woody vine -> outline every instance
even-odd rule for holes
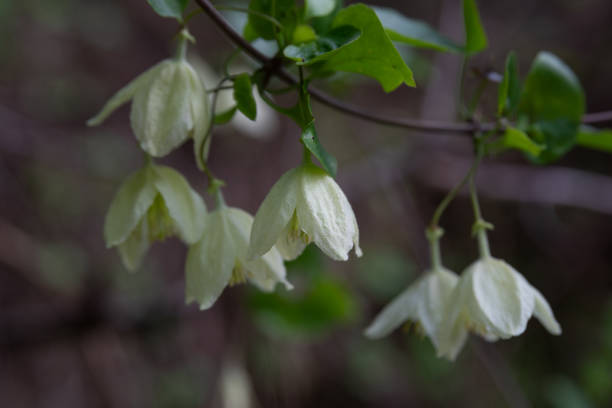
[[[250,282],[263,291],[275,291],[279,282],[288,291],[293,285],[287,280],[284,261],[297,258],[311,242],[333,260],[346,261],[351,251],[361,257],[358,224],[349,201],[335,180],[337,161],[321,144],[310,104],[311,97],[347,113],[383,124],[433,131],[468,133],[473,138],[474,163],[461,182],[448,193],[436,209],[425,232],[430,246],[430,268],[377,315],[364,333],[373,339],[385,336],[407,321],[413,322],[431,340],[439,356],[454,360],[471,332],[492,342],[520,335],[534,315],[552,335],[561,335],[561,329],[545,297],[507,262],[493,257],[487,234],[493,229],[480,210],[475,178],[481,158],[513,150],[522,151],[531,161],[544,165],[557,160],[577,145],[610,151],[610,134],[585,125],[611,118],[609,112],[585,115],[585,95],[576,76],[565,63],[549,51],[538,54],[524,80],[519,77],[515,53],[510,53],[500,74],[483,75],[481,84],[461,106],[461,123],[448,123],[376,116],[362,109],[346,105],[310,87],[310,81],[342,72],[364,75],[377,81],[386,93],[403,86],[416,87],[411,70],[395,47],[397,43],[461,55],[465,71],[471,56],[486,49],[488,41],[474,0],[462,0],[465,40],[461,45],[447,38],[423,22],[412,19],[391,9],[357,4],[344,7],[341,0],[251,0],[247,8],[201,0],[147,0],[160,17],[174,18],[178,23],[175,54],[141,74],[114,95],[87,125],[98,126],[116,109],[131,100],[130,126],[146,158],[144,167],[129,176],[119,188],[106,217],[104,236],[108,247],[116,247],[127,270],[137,270],[152,243],[175,235],[189,246],[185,267],[186,303],[196,302],[202,310],[212,307],[227,286]],[[253,216],[226,203],[221,190],[230,180],[219,180],[207,163],[214,153],[214,129],[229,122],[239,112],[254,121],[258,114],[257,94],[265,104],[297,123],[304,152],[302,161],[279,178]],[[443,236],[443,214],[459,190],[468,185],[474,216],[472,233],[479,250],[479,258],[459,275],[443,266],[440,242]],[[189,44],[196,42],[187,25],[196,23],[203,11],[235,42],[237,46],[225,63],[224,76],[216,83],[206,83],[188,59]],[[203,199],[177,171],[154,162],[186,142],[193,143],[194,159],[207,180],[214,207],[207,209]],[[496,116],[486,123],[475,115],[485,86],[492,82],[498,86]],[[238,54],[247,53],[261,64],[257,69],[230,75],[231,63]],[[217,11],[223,9],[247,14],[247,22],[240,35]],[[233,105],[220,112],[217,101],[220,90],[233,90]],[[269,58],[252,44],[259,38],[273,43],[277,51]],[[294,95],[294,105],[280,105],[274,98],[280,94]],[[284,89],[271,88],[271,78],[276,76],[288,84]]]

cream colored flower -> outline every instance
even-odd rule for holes
[[[129,176],[120,188],[112,202],[105,220],[104,233],[107,247],[117,246],[123,262],[127,269],[132,270],[137,269],[152,242],[162,240],[170,236],[177,235],[188,244],[194,243],[200,239],[203,229],[203,217],[206,212],[205,204],[201,198],[189,185],[180,173],[168,167],[149,164],[142,169]]]
[[[353,248],[358,257],[362,254],[359,244],[359,232],[354,213],[346,197],[335,181],[324,171],[311,163],[305,163],[283,174],[267,195],[256,214],[250,238],[249,258],[260,256],[270,250],[275,244],[284,259],[291,260],[296,258],[310,242],[314,242],[325,254],[336,260],[348,260],[348,252]]]
[[[140,75],[119,91],[107,102],[99,113],[86,123],[90,126],[100,125],[115,109],[132,99],[131,116],[131,126],[142,149],[153,157],[163,157],[190,137],[194,138],[197,151],[207,132],[210,120],[207,92],[199,76],[185,58],[185,42],[187,37],[183,37],[179,46],[179,51],[175,58],[162,61]]]
[[[190,247],[186,262],[186,303],[197,302],[202,310],[210,308],[221,294],[226,286],[250,281],[264,291],[272,291],[277,283],[283,283],[288,290],[293,287],[286,279],[286,272],[282,258],[276,249],[272,248],[262,256],[252,260],[246,260],[249,235],[253,221],[252,216],[242,210],[221,204],[218,208],[205,216],[204,223],[204,233],[199,241]]]
[[[414,322],[427,335],[438,352],[438,357],[443,356],[453,361],[467,339],[467,330],[459,330],[453,334],[451,338],[446,339],[444,343],[453,345],[452,353],[441,352],[440,345],[443,341],[441,337],[451,294],[457,283],[459,277],[453,272],[444,268],[439,268],[427,272],[398,296],[380,312],[365,332],[366,336],[374,339],[384,337],[407,321]]]
[[[546,300],[540,292],[528,283],[522,275],[504,261],[485,255],[468,267],[461,277],[453,294],[447,317],[445,337],[451,338],[454,331],[469,329],[481,335],[491,342],[500,338],[505,339],[523,333],[531,316],[535,316],[549,332],[555,335],[561,334],[561,328]],[[442,352],[453,353],[454,345],[449,343],[442,343]]]

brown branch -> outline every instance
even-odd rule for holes
[[[495,123],[491,122],[485,123],[473,123],[467,122],[463,123],[440,121],[421,119],[399,118],[373,114],[359,107],[345,103],[325,93],[315,89],[309,89],[312,98],[323,104],[349,115],[380,124],[425,132],[464,133],[470,134],[476,131],[488,131],[495,128]],[[272,64],[272,60],[255,48],[240,35],[215,8],[209,0],[194,0],[200,7],[227,36],[240,48],[263,65],[272,67],[274,75],[285,82],[292,85],[297,84],[297,79],[283,69]],[[604,111],[583,115],[583,123],[593,124],[612,121],[612,111]]]

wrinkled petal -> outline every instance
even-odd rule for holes
[[[536,289],[532,287],[534,294],[535,300],[534,315],[549,332],[554,335],[560,335],[562,331],[559,323],[555,318],[553,313],[548,303],[541,293]]]
[[[111,247],[123,243],[136,227],[154,201],[157,192],[150,180],[151,176],[149,167],[145,167],[129,176],[121,186],[114,198],[111,204],[105,220],[104,230],[104,234],[107,247]]]
[[[155,157],[160,157],[164,156],[184,142],[188,137],[194,126],[190,97],[190,78],[187,62],[167,60],[164,65],[151,80],[150,85],[138,89],[134,96],[131,114],[132,127],[143,150]]]
[[[199,240],[203,232],[204,226],[204,217],[206,213],[206,207],[200,195],[193,191],[186,179],[180,173],[169,167],[163,166],[155,166],[155,186],[163,198],[171,217],[175,223],[179,234],[182,240],[189,244],[192,244]]]
[[[275,246],[284,260],[290,261],[296,259],[304,250],[309,243],[306,236],[300,233],[299,229],[295,230],[300,225],[295,212],[292,217],[281,233],[279,238],[275,245]]]
[[[247,258],[250,259],[266,254],[274,245],[289,222],[294,213],[296,206],[296,192],[297,186],[296,177],[298,169],[292,169],[282,175],[272,188],[260,206],[255,216],[251,233]]]
[[[431,340],[437,350],[440,344],[440,334],[447,307],[453,291],[457,284],[458,278],[455,273],[443,268],[441,268],[433,272],[427,272],[424,278],[420,290],[422,293],[422,300],[419,304],[418,313],[418,318],[425,332]]]
[[[158,63],[141,74],[134,79],[121,89],[108,100],[99,113],[87,121],[87,126],[96,126],[100,124],[114,111],[134,97],[137,91],[147,85],[148,83],[161,67],[161,63]]]
[[[229,282],[233,270],[236,265],[235,244],[229,233],[226,221],[222,214],[218,211],[213,211],[205,217],[205,231],[201,239],[189,249],[186,261],[186,303],[197,302],[202,310],[210,308],[215,302]]]
[[[333,179],[321,169],[313,165],[306,165],[301,168],[302,174],[299,199],[297,205],[297,215],[300,227],[325,254],[336,260],[347,260],[349,251],[353,247],[355,238],[357,235],[355,217],[351,207],[343,192]]]
[[[366,329],[364,333],[367,337],[375,339],[381,338],[387,335],[397,328],[401,326],[405,321],[410,320],[414,321],[418,320],[417,312],[421,294],[420,290],[422,286],[423,278],[421,278],[406,289],[390,303],[378,314],[374,320]]]
[[[128,238],[117,246],[123,265],[130,271],[134,271],[139,268],[146,253],[150,246],[150,242],[148,238],[149,233],[146,218],[144,218],[129,236]]]
[[[506,338],[521,334],[525,329],[534,307],[534,296],[528,285],[517,277],[518,273],[509,265],[503,261],[491,258],[485,258],[473,264],[470,268],[473,275],[472,288],[474,294],[471,313],[478,318],[482,314],[486,320],[478,322],[487,327],[488,331],[501,338]]]
[[[204,168],[205,161],[208,157],[211,139],[210,135],[205,142],[206,136],[212,119],[209,106],[207,93],[203,82],[194,70],[189,67],[189,78],[191,86],[191,103],[192,115],[194,119],[193,135],[194,143],[194,151],[197,163],[200,168]],[[202,150],[202,143],[206,144]]]

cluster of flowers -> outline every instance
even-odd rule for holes
[[[438,357],[445,357],[453,362],[464,345],[470,331],[490,341],[509,338],[523,333],[531,316],[535,316],[551,334],[561,335],[561,328],[544,296],[536,289],[518,272],[505,261],[491,257],[485,230],[489,226],[485,223],[476,221],[475,230],[478,237],[480,254],[479,259],[466,268],[460,277],[442,265],[439,244],[442,233],[441,229],[428,230],[427,235],[430,242],[431,258],[431,269],[427,271],[380,312],[365,332],[366,336],[373,338],[379,338],[387,335],[406,321],[414,322],[429,338],[437,351]]]
[[[130,270],[137,269],[151,244],[175,235],[190,246],[186,262],[186,303],[197,302],[202,310],[211,307],[227,286],[250,281],[262,290],[271,292],[279,282],[290,288],[283,260],[295,259],[311,241],[334,260],[347,260],[351,248],[360,256],[358,227],[351,206],[341,189],[329,175],[307,159],[300,165],[284,174],[272,188],[254,217],[240,209],[227,206],[218,188],[214,189],[216,208],[209,213],[201,196],[194,191],[182,175],[169,167],[155,164],[151,157],[163,157],[190,138],[194,139],[196,159],[200,165],[202,146],[207,141],[211,117],[206,89],[201,79],[186,58],[186,41],[191,37],[184,29],[180,37],[178,51],[174,58],[162,61],[139,76],[115,94],[95,117],[88,121],[89,126],[99,125],[116,109],[131,100],[131,126],[140,145],[150,159],[144,167],[128,177],[112,201],[105,223],[104,236],[108,247],[117,247],[124,265]]]

